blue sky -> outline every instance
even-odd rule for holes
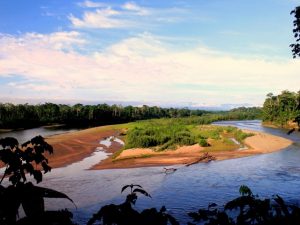
[[[130,103],[168,106],[217,107],[247,105],[261,105],[267,93],[272,92],[276,94],[285,89],[297,91],[300,79],[298,75],[300,71],[299,60],[292,59],[289,44],[293,42],[292,27],[292,17],[289,13],[300,2],[292,0],[255,0],[251,1],[237,0],[225,0],[129,1],[73,1],[59,0],[45,1],[29,0],[25,1],[9,0],[0,0],[0,101],[24,102],[37,103],[47,101],[70,103],[81,102],[93,103],[110,102]]]

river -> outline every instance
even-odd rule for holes
[[[21,143],[23,143],[38,135],[40,135],[44,137],[59,134],[70,132],[78,131],[80,129],[73,128],[69,128],[61,126],[50,126],[48,127],[41,127],[29,129],[20,130],[5,132],[0,132],[0,138],[7,137],[12,137],[17,138],[17,140]]]
[[[142,197],[138,199],[136,207],[140,209],[165,205],[169,212],[173,215],[184,225],[188,219],[187,212],[195,211],[213,202],[222,205],[227,201],[238,196],[239,185],[248,185],[254,193],[262,197],[271,197],[275,194],[279,194],[289,202],[300,204],[300,132],[295,132],[288,136],[285,130],[263,127],[258,119],[252,121],[228,121],[214,123],[218,125],[230,125],[245,129],[250,129],[264,132],[288,138],[294,141],[293,145],[279,152],[236,159],[194,165],[189,167],[179,166],[173,166],[179,169],[175,173],[165,174],[162,167],[104,170],[100,171],[86,170],[95,158],[85,159],[89,163],[79,162],[63,168],[55,169],[49,174],[44,175],[42,186],[51,187],[68,194],[74,201],[79,208],[75,209],[73,205],[66,200],[47,200],[47,209],[56,209],[67,208],[73,212],[75,221],[80,224],[85,224],[90,217],[103,205],[113,203],[121,203],[127,194],[120,194],[123,185],[134,183],[140,185],[151,194],[152,198]],[[99,148],[93,157],[105,158],[106,154]]]

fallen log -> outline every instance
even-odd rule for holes
[[[191,163],[185,165],[186,167],[187,165],[187,167],[198,163],[203,162],[207,163],[211,161],[216,160],[216,157],[215,157],[211,155],[207,152],[205,152],[199,159]]]

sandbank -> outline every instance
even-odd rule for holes
[[[109,157],[109,158],[92,167],[92,169],[103,169],[126,168],[131,168],[153,166],[164,166],[180,164],[190,164],[199,160],[200,157],[206,152],[208,152],[206,147],[201,147],[197,144],[190,146],[184,146],[180,147],[175,150],[169,150],[160,152],[156,152],[148,148],[145,149],[141,148],[129,149],[125,150],[116,158]],[[284,138],[256,131],[242,130],[245,132],[249,132],[254,134],[254,136],[249,137],[244,140],[244,144],[248,147],[240,151],[239,148],[223,151],[209,151],[209,154],[217,160],[221,160],[237,158],[249,156],[274,152],[285,148],[292,144],[292,141]]]
[[[63,167],[75,162],[82,160],[90,155],[94,152],[97,147],[101,147],[99,141],[106,138],[110,136],[115,136],[119,134],[120,130],[115,128],[112,126],[104,126],[102,127],[91,128],[79,131],[50,136],[51,137],[46,137],[46,141],[53,146],[54,150],[54,154],[50,155],[47,154],[46,156],[49,160],[49,165],[54,168]],[[114,144],[107,151],[114,152],[118,150],[123,146]]]
[[[101,147],[98,141],[110,136],[118,136],[122,131],[123,126],[118,126],[112,125],[87,129],[79,131],[51,136],[46,138],[46,141],[54,147],[54,155],[47,155],[49,161],[49,165],[54,168],[66,166],[70,164],[84,159],[92,154],[97,147]],[[97,170],[103,169],[126,168],[157,166],[164,166],[180,164],[189,164],[196,161],[207,151],[207,147],[201,147],[197,144],[190,146],[184,146],[180,147],[175,150],[170,150],[158,152],[154,152],[152,149],[130,149],[124,150],[116,159],[111,156],[100,162],[91,168]],[[244,142],[248,149],[239,150],[237,149],[222,151],[209,151],[209,154],[213,156],[218,160],[222,160],[274,152],[285,148],[292,144],[292,141],[284,138],[256,131],[242,130],[245,132],[250,132],[255,134],[254,136],[246,138]],[[121,150],[122,146],[115,142],[109,147],[103,149],[107,152],[114,153]]]

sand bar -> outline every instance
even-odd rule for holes
[[[106,138],[110,136],[114,136],[119,134],[119,130],[116,129],[112,126],[102,126],[104,127],[99,127],[87,129],[79,131],[62,134],[50,136],[45,139],[49,144],[53,146],[54,150],[54,155],[47,155],[49,161],[49,165],[54,168],[63,167],[75,162],[82,160],[90,155],[94,152],[97,147],[106,147],[100,145],[99,141]],[[112,151],[113,152],[121,148],[123,146],[113,144],[108,151]]]
[[[100,140],[110,136],[118,136],[121,131],[120,127],[112,126],[103,126],[65,134],[55,135],[47,138],[46,141],[54,147],[54,155],[49,156],[50,165],[55,168],[62,167],[81,160],[91,155],[97,147],[101,146],[99,143]],[[206,150],[206,148],[201,147],[197,144],[190,146],[182,146],[175,150],[171,150],[160,152],[155,152],[151,149],[129,149],[122,152],[117,158],[117,160],[113,159],[111,156],[95,165],[90,169],[102,169],[125,168],[143,167],[150,166],[160,166],[180,164],[188,164],[197,160]],[[249,148],[245,150],[239,150],[235,149],[228,151],[224,151],[208,152],[219,160],[236,158],[260,154],[268,153],[280,150],[285,148],[292,144],[290,140],[276,136],[260,132],[244,130],[244,132],[250,132],[256,135],[246,138],[245,143]],[[105,151],[113,153],[121,149],[123,146],[114,142],[109,148],[105,148]]]
[[[125,168],[130,168],[152,166],[164,166],[180,164],[189,164],[196,161],[207,151],[205,147],[201,147],[197,144],[190,146],[182,146],[175,150],[171,150],[160,152],[155,152],[151,149],[138,148],[125,150],[115,159],[109,158],[92,167],[92,169],[102,169]],[[235,149],[228,151],[211,151],[208,153],[217,159],[215,160],[222,160],[243,157],[259,154],[271,153],[285,148],[292,144],[290,140],[280,137],[260,132],[245,130],[242,131],[250,132],[256,135],[246,138],[245,143],[249,149],[239,150]]]

